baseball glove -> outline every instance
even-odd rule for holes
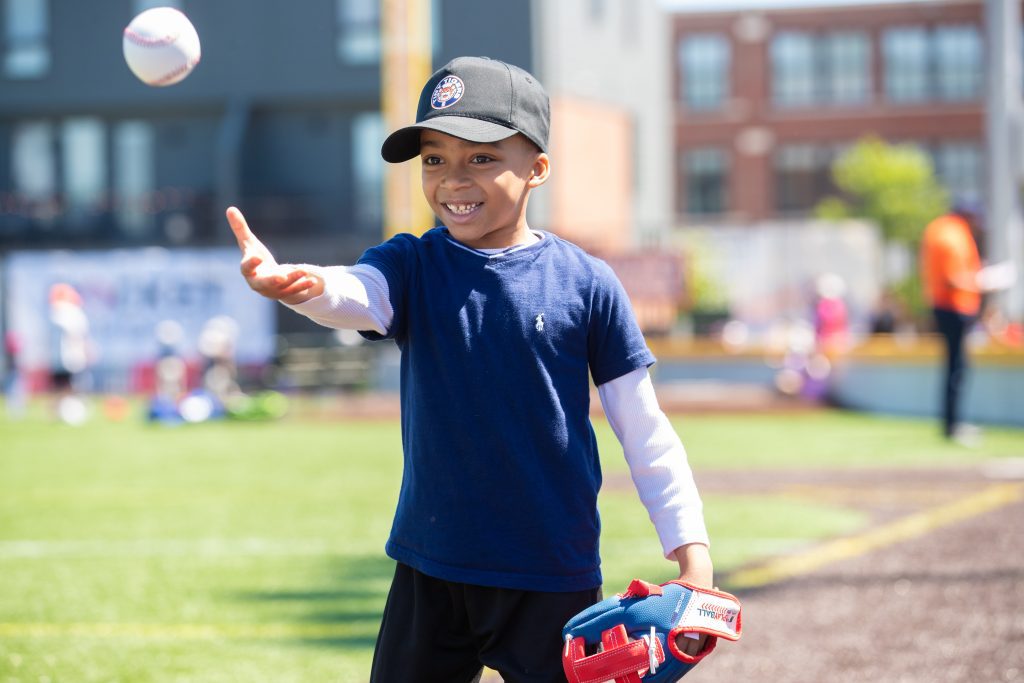
[[[597,683],[613,680],[617,683],[664,683],[679,680],[715,648],[718,638],[737,641],[741,632],[741,605],[730,593],[696,587],[681,581],[670,581],[659,586],[635,579],[625,592],[597,603],[573,617],[563,629],[563,667],[569,683]],[[687,655],[678,648],[675,637],[680,634],[708,635],[703,650],[695,656]]]

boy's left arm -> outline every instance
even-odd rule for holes
[[[641,368],[597,387],[598,392],[610,424],[621,444],[639,495],[657,531],[667,558],[676,560],[679,568],[679,579],[699,587],[713,588],[714,580],[707,533],[704,524],[701,500],[681,441],[658,403],[647,369]],[[679,635],[678,644],[686,654],[695,655],[703,649],[705,638],[692,639]]]
[[[692,543],[676,549],[673,554],[679,566],[679,579],[696,586],[710,588],[714,586],[713,566],[708,546],[702,543]]]

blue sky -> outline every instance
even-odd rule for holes
[[[723,11],[739,9],[759,9],[783,7],[808,7],[864,5],[881,4],[892,4],[896,2],[935,2],[939,0],[658,0],[659,4],[664,8],[675,11],[698,11],[719,10]]]

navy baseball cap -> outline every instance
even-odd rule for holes
[[[549,131],[549,99],[543,87],[531,74],[516,66],[485,57],[459,57],[451,61],[433,74],[424,87],[419,99],[415,124],[395,131],[384,142],[381,151],[384,160],[391,163],[404,162],[420,154],[420,132],[425,129],[435,130],[473,142],[488,143],[500,141],[520,132],[543,151],[547,151]]]
[[[979,220],[983,220],[985,216],[985,208],[984,204],[979,198],[968,195],[955,197],[952,203],[951,210],[954,213],[963,216],[967,216],[975,218]]]

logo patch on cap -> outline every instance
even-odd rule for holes
[[[431,107],[434,109],[443,109],[451,106],[458,102],[463,96],[465,88],[462,80],[455,75],[449,75],[444,78],[438,83],[433,92],[431,98]]]

